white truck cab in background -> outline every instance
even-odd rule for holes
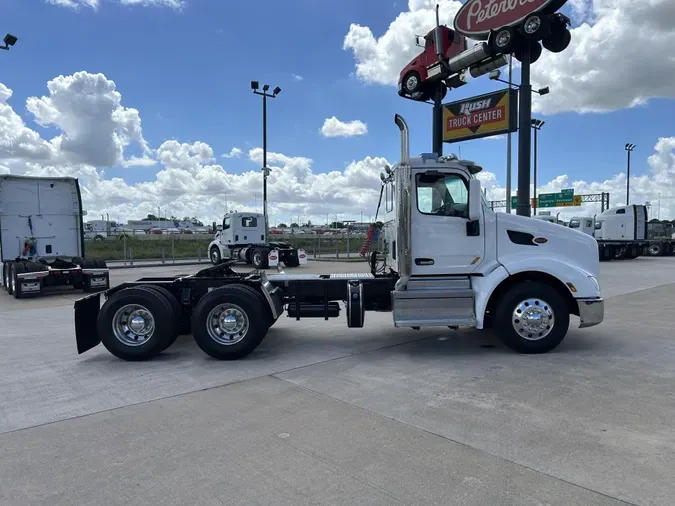
[[[215,235],[214,239],[209,245],[209,255],[212,262],[215,266],[225,260],[235,260],[251,264],[258,268],[276,267],[280,261],[291,268],[307,263],[307,253],[302,249],[297,249],[286,243],[269,241],[266,234],[264,214],[255,213],[243,213],[235,212],[224,215],[220,229]]]

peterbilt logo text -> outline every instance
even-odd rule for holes
[[[542,3],[538,0],[488,0],[484,5],[482,0],[473,0],[468,12],[467,21],[467,27],[471,29],[473,20],[481,23],[488,19],[498,18],[499,16],[514,10],[519,7],[534,3]]]
[[[467,115],[472,113],[472,112],[484,109],[487,109],[491,107],[491,99],[485,99],[478,101],[472,102],[462,103],[460,109],[459,114],[463,114]]]

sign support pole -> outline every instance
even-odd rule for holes
[[[443,153],[443,107],[442,103],[443,97],[443,84],[439,82],[434,89],[433,120],[433,134],[432,138],[433,142],[433,152],[437,154],[440,157]]]
[[[506,212],[510,214],[511,212],[511,202],[512,184],[511,180],[512,164],[512,135],[510,129],[507,135],[507,158],[506,181]],[[512,61],[513,57],[512,53],[509,57],[509,94],[512,93]]]
[[[518,172],[517,215],[531,217],[530,191],[530,170],[531,130],[531,92],[530,72],[531,52],[529,44],[525,44],[522,50],[521,67],[521,80],[519,92],[519,121],[518,144]]]

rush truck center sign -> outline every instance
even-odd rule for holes
[[[473,97],[443,105],[443,141],[449,143],[512,132],[517,129],[517,94],[507,89],[487,94]]]

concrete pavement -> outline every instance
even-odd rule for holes
[[[674,494],[675,431],[670,427],[675,410],[675,358],[670,299],[675,293],[675,258],[647,258],[602,264],[601,282],[607,301],[606,322],[592,329],[573,329],[558,350],[546,355],[524,356],[507,351],[489,334],[467,331],[393,329],[389,314],[367,313],[364,329],[347,329],[343,321],[296,322],[285,317],[277,323],[259,349],[246,360],[218,363],[202,353],[186,336],[161,357],[148,363],[120,362],[100,347],[82,356],[76,355],[72,322],[72,293],[19,302],[0,293],[0,469],[0,504],[393,504],[619,504],[669,504]],[[115,270],[113,281],[197,270],[178,268]],[[366,265],[320,264],[301,268],[306,272],[343,272],[366,269]]]

